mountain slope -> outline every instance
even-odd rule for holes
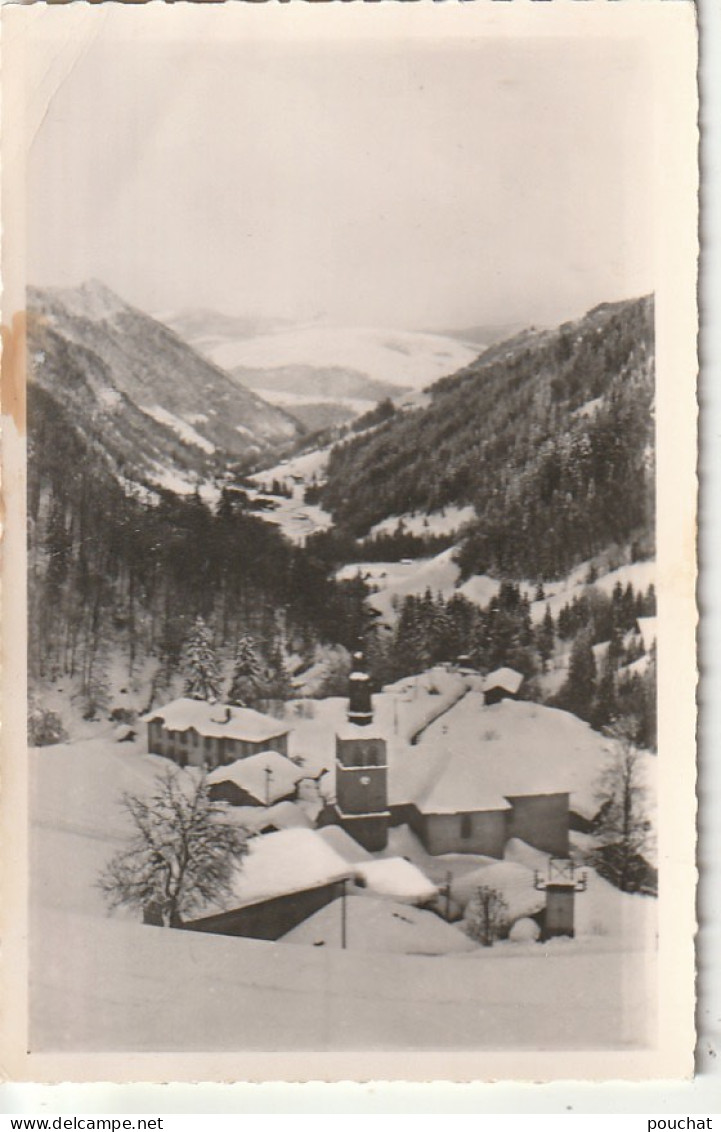
[[[596,307],[583,318],[554,330],[528,331],[490,348],[462,371],[437,383],[431,390],[431,403],[423,409],[397,413],[385,424],[333,449],[319,499],[341,524],[358,536],[386,517],[416,511],[433,512],[448,504],[473,505],[478,518],[465,537],[459,559],[465,574],[494,572],[513,577],[558,577],[609,544],[637,540],[645,550],[652,537],[654,465],[653,391],[654,381],[653,299],[647,298]]]
[[[266,450],[294,441],[303,431],[296,420],[277,407],[268,404],[189,348],[173,331],[125,303],[100,283],[92,282],[75,289],[28,289],[31,379],[51,395],[69,405],[89,436],[131,475],[159,482],[175,472],[206,477],[224,469],[228,461],[252,461]]]

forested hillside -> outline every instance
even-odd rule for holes
[[[611,544],[633,545],[633,555],[652,553],[654,462],[654,346],[652,297],[596,307],[582,319],[551,331],[527,331],[484,352],[474,364],[434,385],[428,407],[397,413],[373,431],[336,446],[330,458],[326,482],[317,495],[345,530],[358,537],[384,517],[415,511],[433,512],[449,504],[472,504],[478,516],[465,538],[458,557],[464,572],[544,579],[559,577]]]
[[[179,668],[182,649],[196,615],[205,618],[217,648],[232,655],[239,639],[250,633],[262,642],[265,660],[279,662],[290,653],[311,658],[315,644],[326,640],[353,646],[360,628],[364,587],[333,582],[321,564],[285,540],[274,527],[247,513],[239,501],[226,492],[213,512],[195,494],[184,498],[159,489],[152,505],[119,484],[112,463],[78,425],[71,408],[33,382],[28,389],[29,673],[31,685],[69,678],[80,693],[83,711],[91,715],[105,704],[109,662],[124,666],[129,683],[143,662],[152,656],[157,668],[151,694],[161,693]]]

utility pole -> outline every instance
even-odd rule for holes
[[[347,945],[347,919],[346,892],[347,880],[344,878],[342,882],[341,911],[341,945],[342,949],[346,949]]]

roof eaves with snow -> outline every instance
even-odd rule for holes
[[[232,783],[242,789],[262,803],[268,796],[273,803],[291,792],[306,773],[288,759],[274,751],[265,751],[236,761],[227,765],[217,767],[207,775],[208,785],[217,785],[227,782]]]
[[[168,731],[184,732],[193,729],[201,736],[211,738],[226,738],[258,742],[263,742],[286,735],[289,730],[288,726],[253,709],[218,703],[213,704],[203,701],[182,697],[162,707],[155,709],[141,717],[143,722],[162,721]]]
[[[312,830],[295,828],[254,836],[249,843],[249,853],[237,871],[232,896],[221,903],[209,903],[195,919],[200,920],[211,918],[273,899],[306,891],[352,878],[354,869]]]

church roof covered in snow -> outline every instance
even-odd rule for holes
[[[523,675],[509,667],[501,667],[488,674],[483,682],[482,690],[486,692],[496,688],[501,688],[514,696],[518,691],[524,679]]]
[[[289,725],[252,709],[182,697],[151,711],[141,718],[146,722],[161,721],[168,731],[184,732],[191,728],[206,737],[239,739],[251,742],[264,742],[288,733]]]
[[[471,692],[426,730],[416,747],[398,753],[389,766],[390,804],[414,802],[423,813],[463,812],[509,808],[507,799],[520,796],[569,792],[571,809],[590,818],[597,810],[596,790],[599,775],[608,760],[609,742],[572,714],[538,704],[505,700],[491,707],[484,705],[481,693]]]
[[[218,785],[225,782],[233,783],[263,804],[267,802],[271,804],[293,793],[296,785],[306,774],[303,770],[288,759],[274,751],[266,751],[237,760],[230,764],[217,767],[208,774],[207,781],[209,785]]]

